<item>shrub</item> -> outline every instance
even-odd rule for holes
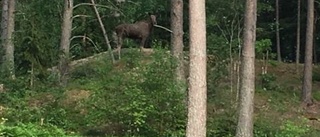
[[[127,52],[120,63],[122,64],[116,64],[115,69],[97,77],[99,79],[101,87],[95,89],[86,104],[88,104],[88,113],[85,118],[88,126],[93,126],[97,127],[105,125],[118,125],[119,129],[115,129],[112,131],[107,131],[103,134],[113,135],[111,134],[118,135],[124,133],[130,136],[183,136],[184,134],[186,117],[184,100],[186,90],[183,84],[176,81],[174,76],[176,64],[174,58],[166,50],[155,48],[153,54],[142,59],[143,55],[136,53],[140,52]]]
[[[5,123],[6,119],[2,118],[2,122],[0,124],[0,136],[11,137],[18,137],[16,136],[23,137],[34,137],[38,136],[53,137],[58,137],[56,136],[63,137],[75,137],[78,135],[69,135],[63,130],[53,125],[49,124],[41,125],[43,126],[32,123],[23,124],[25,123],[9,124],[7,124]]]
[[[262,88],[266,90],[277,90],[275,89],[279,88],[277,84],[275,83],[276,79],[276,76],[273,74],[268,73],[266,74],[261,74]]]
[[[309,126],[305,125],[300,125],[300,126],[295,124],[291,121],[287,121],[284,125],[280,127],[280,131],[274,136],[277,137],[296,137],[301,136],[308,132],[310,130]],[[305,124],[304,122],[303,124]]]

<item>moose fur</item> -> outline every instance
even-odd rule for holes
[[[123,43],[123,39],[127,38],[140,41],[140,50],[143,50],[145,46],[146,45],[151,33],[152,33],[153,27],[156,23],[157,24],[155,15],[150,15],[149,18],[150,19],[139,21],[133,24],[129,24],[125,23],[126,24],[121,24],[115,27],[116,39],[118,55],[119,55],[119,60],[121,57],[121,48]]]

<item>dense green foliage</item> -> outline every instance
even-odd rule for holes
[[[5,122],[1,122],[3,123],[0,123],[0,136],[3,137],[18,137],[16,136],[23,137],[36,137],[40,136],[53,137],[58,137],[56,136],[63,137],[76,137],[75,135],[67,134],[66,134],[64,130],[52,125],[45,125],[41,126],[36,124],[29,123],[27,124],[19,123],[15,125],[6,125]],[[4,120],[3,118],[2,120]]]

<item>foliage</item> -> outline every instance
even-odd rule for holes
[[[83,133],[88,130],[100,132],[100,135],[139,136],[184,136],[186,123],[185,96],[186,85],[174,81],[174,74],[175,60],[164,49],[156,49],[154,54],[146,57],[132,48],[124,54],[124,58],[115,64],[110,64],[108,58],[98,59],[71,72],[71,82],[66,89],[55,87],[55,75],[48,73],[47,69],[57,64],[61,26],[63,1],[33,0],[21,0],[17,2],[14,39],[15,45],[15,60],[17,79],[13,81],[4,78],[2,73],[0,83],[5,85],[5,93],[0,93],[0,105],[7,107],[6,113],[0,115],[9,119],[6,123],[0,125],[0,133],[5,132],[14,136],[30,134],[34,136],[48,136],[53,135],[66,136],[65,130],[76,130]],[[232,136],[235,132],[236,120],[234,116],[233,104],[235,97],[225,90],[227,76],[230,63],[238,54],[243,23],[244,1],[229,0],[219,1],[210,0],[206,2],[207,20],[207,29],[211,31],[207,36],[208,70],[208,93],[209,105],[215,105],[221,112],[210,113],[208,125],[208,136]],[[146,18],[148,12],[157,14],[158,24],[170,28],[170,2],[158,0],[139,0],[122,2],[97,0],[98,8],[105,26],[112,45],[114,46],[114,40],[110,37],[114,27],[120,23],[131,23]],[[85,6],[75,7],[72,36],[85,36],[91,39],[76,38],[72,39],[71,48],[72,59],[79,59],[106,50],[105,41],[91,6]],[[275,44],[274,2],[269,0],[262,0],[258,2],[257,42],[256,46],[257,58],[261,58],[268,50],[272,54],[275,50]],[[295,42],[296,20],[296,2],[280,1],[280,13],[283,13],[280,19],[282,53],[286,58],[294,59]],[[261,76],[264,88],[275,92],[256,92],[267,95],[269,104],[274,106],[274,110],[283,112],[288,110],[287,102],[294,103],[299,99],[291,89],[285,89],[283,85],[280,86],[275,75],[267,73]],[[258,117],[254,129],[255,136],[300,136],[308,131],[308,127],[296,125],[289,121],[280,128],[274,125],[265,118]],[[70,89],[82,89],[87,90],[91,96],[70,104],[63,101],[69,99],[65,93]],[[170,47],[163,43],[169,43],[170,34],[156,28],[153,34],[155,46]],[[184,1],[184,42],[188,43],[188,1]],[[304,28],[306,8],[302,8],[301,28]],[[319,81],[319,75],[316,71],[312,74],[314,82]],[[270,60],[271,66],[280,66],[280,63]],[[132,41],[125,43],[126,47],[133,47]],[[35,78],[34,86],[30,86],[30,78]],[[75,0],[75,5],[89,1]],[[44,125],[36,125],[43,117]],[[318,93],[314,93],[316,99],[320,99]],[[302,0],[302,7],[306,6],[306,2]],[[304,42],[303,34],[300,41]],[[185,51],[189,44],[185,44]],[[300,48],[304,49],[303,43]]]
[[[114,125],[112,131],[106,131],[101,134],[113,134],[117,135],[125,133],[131,136],[139,135],[148,136],[161,136],[184,135],[185,121],[184,92],[181,92],[181,88],[185,90],[183,85],[175,81],[174,75],[176,63],[171,55],[164,50],[156,48],[151,56],[147,57],[142,55],[133,49],[128,50],[125,55],[124,59],[117,64],[110,71],[110,64],[99,64],[100,67],[93,71],[88,71],[96,77],[83,83],[87,84],[92,83],[92,88],[90,88],[93,92],[90,98],[86,101],[88,112],[85,116],[85,122],[87,126],[99,127],[106,124],[110,126]],[[82,68],[73,74],[81,75]],[[107,71],[100,71],[102,70],[109,70]]]
[[[275,75],[270,73],[265,73],[267,74],[260,74],[261,79],[262,83],[262,88],[265,90],[275,90],[279,87],[278,86],[276,82],[276,77]]]
[[[58,136],[63,137],[75,137],[78,135],[68,135],[64,130],[59,128],[56,126],[48,124],[44,125],[39,125],[32,123],[28,123],[26,124],[22,123],[18,123],[13,125],[9,124],[6,124],[6,119],[4,118],[2,118],[2,122],[0,124],[0,136],[11,137],[18,137],[16,136],[26,137],[43,136],[50,137],[54,137]]]
[[[280,131],[274,136],[277,137],[292,137],[301,136],[308,132],[310,130],[309,127],[310,126],[305,125],[305,124],[301,126],[298,126],[291,121],[287,121],[284,125],[280,127]]]
[[[210,94],[214,94],[217,90],[219,88],[216,88],[219,84],[223,77],[225,77],[228,73],[228,64],[230,61],[230,59],[228,55],[228,49],[229,49],[225,39],[223,37],[215,35],[209,35],[208,38],[207,55],[208,53],[208,83],[211,83],[209,84],[208,85],[208,93]]]
[[[44,0],[32,0],[30,1],[21,1],[17,2],[16,22],[15,27],[15,62],[17,66],[17,74],[26,74],[33,66],[37,73],[44,73],[44,68],[51,66],[57,61],[58,50],[60,30],[60,14],[62,2],[60,1],[56,1],[52,2]]]
[[[234,134],[236,130],[236,118],[230,113],[225,113],[227,114],[215,115],[217,116],[213,118],[209,118],[208,121],[207,133],[208,137],[230,137],[234,136]]]
[[[261,39],[263,40],[256,41],[255,50],[256,50],[257,58],[261,58],[264,57],[264,59],[267,55],[266,56],[267,52],[270,52],[271,50],[272,43],[270,39]]]

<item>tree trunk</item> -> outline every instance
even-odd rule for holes
[[[312,104],[312,63],[312,59],[313,51],[312,53],[313,47],[313,36],[314,10],[314,0],[308,0],[307,22],[306,39],[305,53],[304,72],[303,88],[302,93],[302,100],[303,104]]]
[[[246,7],[244,23],[243,42],[243,48],[241,56],[242,63],[241,61],[240,76],[241,76],[240,85],[240,95],[238,125],[237,124],[236,137],[253,137],[253,109],[254,101],[255,79],[255,51],[256,29],[256,16],[257,0],[246,0]]]
[[[298,0],[297,11],[298,9],[297,18],[297,36],[296,43],[297,41],[296,45],[297,43],[296,48],[296,65],[297,65],[299,64],[300,60],[300,19],[301,9],[300,11],[301,4],[301,0]],[[298,67],[296,66],[297,71],[298,69]]]
[[[297,19],[298,17],[297,22],[297,41],[296,56],[296,65],[298,65],[300,61],[300,15],[301,9],[300,11],[301,4],[301,0],[298,0],[298,13],[297,17],[298,15]]]
[[[60,79],[60,84],[64,86],[67,84],[67,79],[69,59],[70,41],[72,28],[72,24],[73,6],[73,0],[64,0],[64,9],[63,16],[62,31],[60,45],[60,49],[62,52],[60,55],[60,61],[58,66]]]
[[[316,64],[317,64],[317,46],[316,39],[315,36],[316,38],[316,33],[317,19],[317,13],[318,12],[314,11],[314,17],[313,32],[313,63]]]
[[[276,0],[276,42],[277,46],[276,44],[277,48],[277,59],[280,63],[282,59],[281,60],[281,55],[280,40],[279,25],[279,0]]]
[[[172,32],[171,37],[171,48],[172,46],[171,52],[178,60],[178,65],[176,69],[176,77],[178,81],[181,81],[185,82],[186,80],[184,68],[183,49],[183,6],[183,0],[171,0],[171,28]]]
[[[6,75],[8,75],[11,79],[15,79],[14,62],[14,46],[13,39],[14,25],[15,27],[14,21],[15,1],[16,0],[3,0],[2,3],[3,4],[2,14],[1,28],[2,32],[1,34],[2,46],[4,50],[5,51],[1,51],[4,52],[3,62],[2,66]]]
[[[206,110],[207,104],[207,93],[206,70],[206,25],[205,4],[205,0],[189,0],[189,13],[190,17],[189,21],[190,41],[190,60],[189,77],[188,112],[188,118],[186,136],[189,137],[206,137],[206,119],[207,115]]]

